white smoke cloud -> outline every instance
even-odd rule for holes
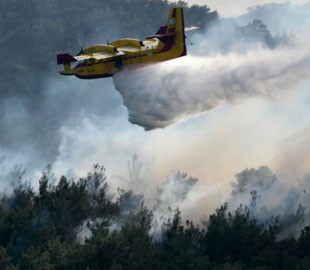
[[[276,154],[274,158],[271,163],[272,168],[281,179],[288,183],[293,184],[298,180],[298,182],[302,181],[305,176],[310,173],[310,158],[309,147],[307,147],[310,143],[310,127],[308,124],[306,127],[296,131],[291,134],[286,138],[280,142],[277,148]]]
[[[307,184],[307,188],[305,189],[305,182],[297,182],[294,186],[286,184],[279,180],[268,167],[264,166],[255,169],[247,169],[237,174],[236,175],[236,182],[232,183],[233,190],[229,202],[231,209],[235,209],[241,205],[246,205],[249,209],[251,217],[265,224],[270,224],[274,219],[278,219],[282,230],[280,237],[287,236],[295,236],[299,234],[302,228],[310,223],[310,212],[308,207],[308,203],[310,199],[310,194],[306,191],[309,187],[309,183]]]
[[[177,208],[182,208],[182,205],[187,203],[187,199],[190,192],[193,188],[198,180],[194,178],[190,177],[183,173],[177,172],[165,180],[162,184],[157,190],[156,202],[153,208],[153,219],[151,232],[150,232],[153,237],[158,240],[161,238],[162,232],[162,225],[168,221],[168,219],[172,217],[172,210],[175,210]]]
[[[289,2],[289,3],[301,5],[302,4],[309,3],[309,1],[307,0],[290,0],[292,1],[282,0],[242,0],[236,1],[216,0],[218,1],[210,0],[184,0],[189,4],[208,5],[211,9],[215,9],[219,12],[221,16],[239,16],[244,13],[246,13],[249,9],[254,8],[258,5],[265,5],[269,3],[283,3],[287,4]]]
[[[310,64],[310,47],[308,41],[296,41],[296,46],[282,47],[274,50],[259,48],[250,50],[244,54],[230,53],[226,55],[202,56],[189,56],[139,69],[128,69],[115,75],[114,80],[115,87],[121,94],[129,113],[129,121],[142,126],[147,130],[158,128],[162,128],[195,114],[210,110],[223,101],[232,103],[238,101],[242,98],[255,95],[266,96],[271,96],[274,91],[278,90],[289,89],[309,76]]]
[[[275,2],[268,4],[256,6],[249,9],[247,13],[239,17],[235,18],[237,22],[241,23],[245,23],[254,19],[258,19],[261,20],[268,25],[268,27],[273,34],[278,34],[301,31],[302,30],[309,30],[310,22],[309,11],[310,13],[310,4],[309,0],[295,0],[293,1],[288,1],[284,3],[275,3]]]
[[[184,173],[177,172],[172,174],[161,183],[157,185],[153,183],[152,190],[153,194],[148,193],[144,194],[135,194],[131,191],[127,192],[123,191],[120,192],[121,219],[112,223],[120,228],[124,225],[130,214],[132,215],[139,212],[141,204],[148,200],[150,195],[155,198],[147,204],[148,208],[152,210],[153,218],[151,226],[150,235],[155,239],[160,241],[167,222],[173,218],[174,210],[178,208],[182,214],[182,218],[193,220],[198,223],[201,217],[211,214],[215,209],[225,202],[229,202],[229,211],[233,212],[242,205],[249,210],[250,217],[255,219],[260,223],[266,226],[278,220],[281,230],[280,237],[287,237],[298,236],[302,228],[310,224],[310,210],[307,206],[310,204],[309,177],[305,177],[302,181],[296,182],[295,186],[285,183],[275,175],[269,167],[262,166],[256,169],[247,169],[240,172],[235,175],[235,180],[232,184],[232,191],[230,196],[219,199],[213,206],[215,193],[218,195],[218,187],[215,188],[210,185],[199,186],[197,178],[191,177]],[[146,183],[151,183],[141,175],[137,170],[134,178],[129,172],[128,186],[132,186],[134,190],[139,190],[138,185],[142,186]],[[140,169],[142,165],[135,155],[131,162],[131,167]],[[208,204],[212,205],[208,210]],[[139,178],[139,184],[136,182]]]

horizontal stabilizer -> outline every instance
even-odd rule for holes
[[[76,59],[67,53],[65,54],[61,54],[57,55],[57,63],[58,65],[63,64],[69,64],[69,63],[77,61]]]
[[[185,32],[193,31],[198,29],[201,27],[194,26],[190,26],[192,27],[187,27],[183,30],[185,30]]]

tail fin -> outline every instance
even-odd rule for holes
[[[76,62],[77,60],[77,59],[70,55],[66,53],[67,54],[58,54],[57,57],[57,64],[60,65],[62,64],[64,66],[64,70],[59,72],[62,74],[65,75],[72,75],[71,64],[72,62]]]
[[[76,59],[67,53],[65,54],[58,54],[57,57],[57,63],[58,65],[63,64],[69,64],[69,63],[77,61]]]
[[[186,38],[184,30],[184,22],[183,9],[181,8],[172,8],[165,26],[160,27],[155,36],[159,38],[163,38],[171,36],[175,36],[175,46],[178,47],[181,52],[180,56],[183,56],[187,54],[185,39]]]

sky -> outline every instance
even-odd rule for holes
[[[250,7],[256,6],[257,5],[261,5],[269,3],[285,3],[289,1],[285,0],[231,0],[233,1],[227,0],[185,0],[186,3],[192,4],[205,5],[209,6],[212,10],[217,10],[221,16],[227,17],[232,16],[238,16],[246,12],[246,10]],[[290,2],[296,4],[302,4],[309,3],[310,1],[308,0],[292,0],[288,2]]]

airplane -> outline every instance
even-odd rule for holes
[[[172,8],[165,26],[161,26],[155,35],[146,38],[142,40],[127,38],[114,41],[106,45],[97,45],[82,49],[80,53],[76,56],[72,56],[66,53],[57,55],[57,64],[65,66],[63,70],[58,72],[63,75],[74,75],[79,78],[84,79],[90,79],[110,77],[123,68],[136,65],[160,62],[184,56],[187,54],[187,50],[185,40],[184,18],[182,8]],[[71,63],[77,62],[75,66],[71,68]]]

